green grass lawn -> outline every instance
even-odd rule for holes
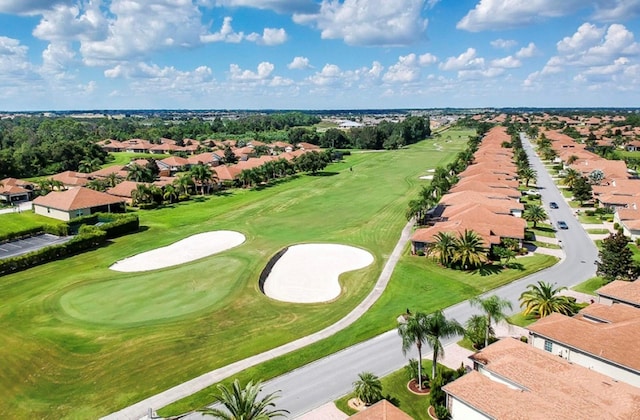
[[[592,234],[608,234],[610,233],[608,229],[586,229],[587,233]]]
[[[538,241],[531,241],[533,242],[528,241],[527,243],[530,243],[536,246],[537,247],[539,247],[551,249],[561,249],[562,247],[556,244],[549,243]]]
[[[598,216],[594,215],[595,216],[589,216],[581,212],[582,213],[578,215],[578,219],[580,223],[589,224],[602,224],[603,220]]]
[[[161,160],[166,158],[171,155],[165,154],[139,153],[128,152],[112,152],[108,154],[114,159],[101,166],[104,167],[102,168],[117,165],[127,165],[130,161],[138,159],[147,159],[152,158],[157,160]]]
[[[11,232],[14,232],[47,225],[57,225],[62,223],[62,222],[30,212],[23,212],[19,213],[14,213],[0,214],[0,235],[4,235]]]
[[[401,369],[381,378],[382,387],[382,391],[385,398],[416,420],[430,420],[427,410],[430,404],[430,399],[429,395],[417,395],[411,392],[407,389],[408,379],[407,374],[404,369]],[[357,412],[348,406],[348,401],[356,396],[352,393],[351,393],[335,401],[336,406],[348,415],[352,415]],[[429,360],[423,360],[423,369],[431,375],[432,362]],[[438,369],[450,369],[438,363]],[[355,377],[354,382],[359,378]]]
[[[418,178],[427,169],[448,163],[464,148],[470,131],[457,130],[452,136],[461,140],[448,142],[439,152],[430,140],[400,151],[357,154],[329,167],[320,177],[303,175],[279,185],[258,190],[240,190],[140,213],[142,232],[113,240],[109,246],[1,278],[0,291],[3,297],[0,359],[6,367],[1,374],[0,412],[12,413],[15,417],[68,418],[93,418],[104,415],[213,369],[272,348],[326,327],[350,312],[372,288],[405,223],[405,206],[425,183]],[[330,304],[291,304],[271,300],[261,294],[256,281],[267,260],[285,246],[305,242],[345,243],[367,249],[376,257],[372,266],[341,276],[344,293]],[[107,268],[120,259],[175,242],[192,234],[221,228],[241,231],[248,239],[243,245],[218,255],[163,270],[137,274],[113,272]],[[378,325],[328,346],[330,350],[382,331]],[[314,353],[291,357],[291,366],[318,356]],[[264,376],[282,371],[283,367],[270,367]]]
[[[595,296],[595,291],[606,284],[606,281],[602,277],[596,276],[581,283],[571,288],[578,292],[590,294]]]
[[[535,317],[529,316],[524,315],[523,312],[518,312],[520,313],[515,314],[508,318],[508,322],[513,325],[516,325],[524,328],[531,324],[537,320]]]
[[[516,258],[517,268],[501,269],[497,267],[480,271],[464,272],[442,268],[430,259],[425,257],[412,256],[406,249],[404,254],[395,269],[388,287],[381,297],[365,315],[349,327],[330,338],[306,347],[299,351],[275,359],[255,368],[248,369],[235,377],[245,382],[253,378],[269,379],[279,372],[284,373],[302,364],[333,353],[350,345],[384,332],[396,327],[396,317],[407,310],[431,312],[444,308],[553,265],[557,262],[557,258],[545,255],[534,255],[530,257]],[[205,405],[211,402],[211,397],[217,390],[212,386],[167,407],[158,413],[163,416],[176,415]]]
[[[448,163],[463,149],[471,130],[449,130],[436,147],[430,140],[399,151],[354,154],[331,166],[320,176],[302,175],[288,182],[257,190],[239,190],[139,213],[143,231],[115,239],[108,246],[2,278],[0,316],[4,327],[0,333],[0,357],[4,368],[0,376],[0,412],[11,413],[13,417],[66,418],[93,418],[104,415],[216,368],[275,347],[324,328],[346,315],[370,292],[405,223],[404,214],[407,204],[425,183],[417,178],[428,169]],[[395,317],[409,308],[428,311],[442,308],[553,264],[555,259],[541,255],[517,260],[523,269],[494,270],[465,273],[442,269],[427,259],[405,254],[384,294],[369,312],[349,328],[321,342],[243,372],[239,378],[266,379],[395,327]],[[308,242],[343,243],[367,249],[376,257],[372,266],[340,276],[344,294],[328,304],[287,304],[269,299],[259,292],[257,279],[266,262],[284,246]],[[192,234],[219,229],[240,230],[248,239],[243,245],[220,254],[175,267],[144,273],[118,273],[107,268],[117,260],[178,241]],[[176,410],[182,407],[199,407],[211,401],[210,388],[172,407]]]
[[[528,230],[532,231],[536,236],[540,236],[552,238],[555,238],[555,230],[550,224],[546,223],[537,223],[537,225],[534,229],[532,222],[528,222]]]

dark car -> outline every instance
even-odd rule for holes
[[[561,229],[568,229],[568,226],[565,221],[558,221],[557,224],[558,228]]]
[[[549,205],[550,208],[553,209],[558,209],[559,207],[557,203],[555,202],[550,202]]]

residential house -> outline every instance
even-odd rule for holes
[[[447,397],[446,404],[453,420],[500,419],[583,419],[596,417],[611,419],[631,419],[640,418],[640,388],[614,380],[607,376],[570,362],[560,357],[512,338],[504,338],[469,357],[474,362],[474,370],[443,387]]]
[[[201,163],[213,167],[221,165],[224,161],[224,157],[223,153],[213,152],[206,152],[195,155],[189,156],[187,159],[190,165],[195,165]]]
[[[85,186],[89,182],[91,178],[89,174],[72,171],[64,171],[66,172],[59,173],[52,176],[50,178],[63,184],[65,188],[69,188],[81,186]]]
[[[614,222],[617,222],[622,229],[625,235],[629,237],[634,241],[640,237],[640,211],[635,201],[630,204],[628,208],[616,208],[614,215]]]
[[[149,184],[140,183],[133,181],[124,180],[114,187],[107,189],[106,193],[119,198],[125,201],[129,205],[133,205],[133,200],[132,193],[136,190],[138,185],[147,185]]]
[[[33,195],[34,185],[29,182],[14,178],[6,178],[0,181],[0,201],[3,201],[7,203],[16,203],[30,200]]]
[[[41,215],[67,221],[78,217],[85,216],[98,212],[118,212],[123,211],[125,200],[119,197],[82,187],[78,187],[63,191],[54,191],[44,196],[37,197],[33,202],[33,208],[35,213]]]
[[[190,163],[188,159],[177,156],[170,156],[170,157],[157,161],[156,162],[160,170],[160,176],[170,176],[176,173],[188,170],[190,166]]]
[[[598,297],[598,302],[605,305],[620,304],[628,305],[640,309],[640,281],[637,280],[632,282],[619,280],[614,280],[595,291]]]
[[[637,347],[640,342],[640,309],[632,306],[618,304],[606,305],[595,303],[583,309],[574,317],[554,313],[541,319],[528,327],[531,345],[570,362],[598,372],[615,380],[624,382],[640,388],[640,358],[637,352]]]

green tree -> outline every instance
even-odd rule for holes
[[[512,309],[512,305],[510,301],[502,298],[496,295],[493,295],[486,298],[475,297],[469,300],[471,305],[479,308],[483,311],[486,318],[486,327],[484,344],[485,348],[488,344],[490,336],[490,330],[492,326],[492,321],[499,322],[507,319],[507,316],[505,312],[506,309]]]
[[[377,376],[370,372],[363,372],[358,375],[358,379],[353,383],[354,389],[354,394],[367,405],[371,405],[379,401],[383,398],[382,387],[381,381]]]
[[[427,248],[427,253],[434,256],[443,267],[450,267],[453,261],[457,244],[456,239],[450,232],[438,232],[435,236],[435,242]]]
[[[432,378],[436,377],[437,360],[442,356],[444,356],[444,347],[440,340],[444,338],[449,338],[458,335],[464,335],[464,329],[456,320],[447,320],[442,311],[439,310],[427,316],[424,321],[424,333],[426,341],[432,348]]]
[[[567,186],[570,190],[574,190],[573,189],[579,179],[581,178],[581,173],[576,170],[572,168],[568,168],[566,171],[564,178],[562,179],[562,183]]]
[[[601,183],[605,176],[604,172],[603,171],[599,169],[595,169],[589,173],[588,178],[591,184],[598,185]]]
[[[472,344],[475,349],[480,349],[484,347],[486,332],[488,328],[489,331],[489,335],[492,336],[494,335],[494,331],[490,324],[487,321],[487,317],[477,314],[472,316],[466,321],[465,326],[465,336]]]
[[[225,409],[213,408],[209,408],[201,410],[203,414],[212,416],[215,418],[225,420],[266,420],[280,417],[284,417],[290,412],[282,409],[276,409],[274,401],[278,398],[277,392],[271,393],[259,399],[259,394],[262,390],[263,386],[259,381],[254,384],[251,380],[243,389],[237,379],[233,382],[231,390],[222,385],[218,385],[219,394],[215,396],[216,402],[222,405]]]
[[[227,145],[224,150],[224,160],[225,164],[234,164],[238,162],[238,158],[234,153],[230,146],[228,145]]]
[[[419,389],[422,389],[422,346],[427,340],[427,314],[420,312],[418,312],[413,315],[408,316],[406,319],[398,324],[397,330],[402,339],[402,350],[405,355],[409,349],[415,345],[418,352],[418,375]]]
[[[178,194],[177,189],[174,184],[168,184],[164,186],[163,191],[163,199],[169,201],[169,203],[173,203],[178,197]]]
[[[597,275],[601,276],[608,282],[615,280],[624,280],[631,281],[636,279],[640,273],[638,267],[635,263],[633,257],[633,253],[628,244],[630,241],[621,230],[611,234],[602,241],[602,245],[599,254],[599,260],[597,263]]]
[[[134,164],[130,166],[129,165],[128,170],[127,179],[132,181],[139,182],[151,182],[153,179],[153,175],[151,171],[145,166]]]
[[[542,206],[536,205],[529,205],[523,213],[523,218],[527,221],[533,223],[533,228],[537,227],[537,223],[546,220],[548,216]]]
[[[537,172],[533,169],[529,167],[525,167],[518,171],[518,173],[519,177],[525,181],[526,188],[527,187],[529,187],[529,184],[531,180],[536,180],[537,176]]]
[[[573,195],[574,199],[578,200],[581,207],[584,202],[592,199],[592,185],[588,182],[587,178],[583,176],[578,179],[574,185],[573,190]]]
[[[529,284],[526,291],[523,292],[520,297],[520,307],[524,308],[523,315],[532,315],[538,318],[542,318],[554,312],[556,312],[571,316],[576,313],[575,298],[560,295],[559,293],[567,288],[561,287],[555,288],[551,283],[547,283],[539,280],[537,284]]]
[[[475,231],[465,229],[465,231],[459,235],[455,242],[455,249],[453,257],[453,263],[459,264],[463,269],[476,268],[483,264],[486,260],[486,251],[481,238]]]
[[[96,158],[85,158],[79,162],[79,167],[78,171],[84,173],[88,173],[93,172],[99,169],[100,169],[101,163],[102,163],[100,159]]]
[[[201,194],[205,196],[205,186],[207,189],[207,193],[209,190],[212,182],[214,178],[214,173],[208,166],[201,163],[192,166],[190,170],[190,174],[193,180],[194,184],[198,185],[199,184],[201,188]]]

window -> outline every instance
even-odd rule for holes
[[[552,352],[552,349],[553,343],[547,340],[545,340],[544,345],[544,350],[548,352]]]

